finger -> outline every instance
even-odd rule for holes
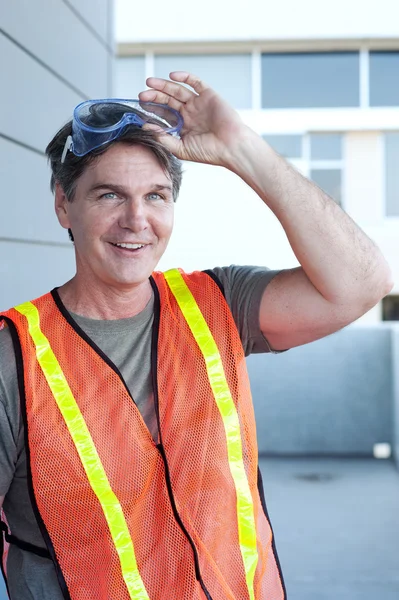
[[[139,97],[140,101],[145,102],[154,102],[160,104],[165,104],[178,111],[180,111],[184,105],[184,103],[179,101],[164,93],[156,90],[147,90],[139,93]]]
[[[158,135],[156,135],[159,142],[171,152],[174,156],[180,157],[182,143],[180,139],[167,133],[159,127],[149,124],[144,124],[143,129],[151,130]]]
[[[147,86],[156,90],[167,94],[172,97],[181,102],[187,102],[193,97],[194,93],[190,90],[183,86],[168,80],[153,77],[149,77],[146,81]]]
[[[187,72],[181,71],[170,72],[170,78],[175,81],[188,85],[194,89],[198,95],[210,87],[197,76],[193,74]]]

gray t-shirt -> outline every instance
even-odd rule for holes
[[[0,496],[5,496],[3,509],[13,535],[26,542],[45,548],[45,544],[39,529],[29,500],[23,426],[21,418],[15,359],[10,333],[7,328],[0,331]],[[71,313],[72,317],[86,333],[116,365],[121,372],[147,426],[156,440],[158,435],[153,398],[150,367],[152,325],[153,321],[153,298],[141,312],[130,318],[118,320],[94,320]],[[244,267],[232,266],[212,269],[223,285],[226,299],[236,323],[246,355],[272,351],[259,328],[259,309],[261,297],[266,286],[278,272],[259,267]],[[51,561],[11,545],[7,561],[8,583],[12,600],[63,600],[53,565]]]

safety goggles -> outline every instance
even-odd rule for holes
[[[111,99],[88,100],[80,104],[74,109],[72,125],[72,135],[67,138],[61,158],[61,164],[65,161],[67,152],[70,151],[77,156],[83,156],[93,150],[119,137],[127,125],[134,125],[140,127],[146,124],[157,125],[166,133],[177,136],[183,125],[183,119],[179,112],[166,105],[157,104],[152,102],[141,102],[137,100]]]

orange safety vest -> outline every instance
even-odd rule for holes
[[[27,457],[33,507],[66,600],[201,600],[284,600],[286,594],[260,486],[254,413],[242,344],[232,315],[217,282],[206,272],[185,273],[173,269],[165,273],[155,272],[151,280],[155,296],[155,311],[153,331],[152,373],[160,442],[156,445],[118,369],[76,324],[63,305],[56,290],[30,302],[18,306],[3,314],[14,340],[25,423]]]

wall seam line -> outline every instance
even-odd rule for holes
[[[66,79],[51,67],[48,65],[9,34],[4,30],[0,27],[0,33],[36,62],[55,77],[80,96],[85,100],[89,99],[87,95],[72,84]]]
[[[27,144],[15,138],[13,138],[1,132],[0,133],[0,138],[2,138],[21,147],[25,149],[33,152],[40,155],[41,156],[46,157],[45,152]]]
[[[102,37],[90,24],[72,4],[67,0],[62,0],[63,2],[75,16],[90,32],[108,51],[113,56],[113,50],[109,45]]]

